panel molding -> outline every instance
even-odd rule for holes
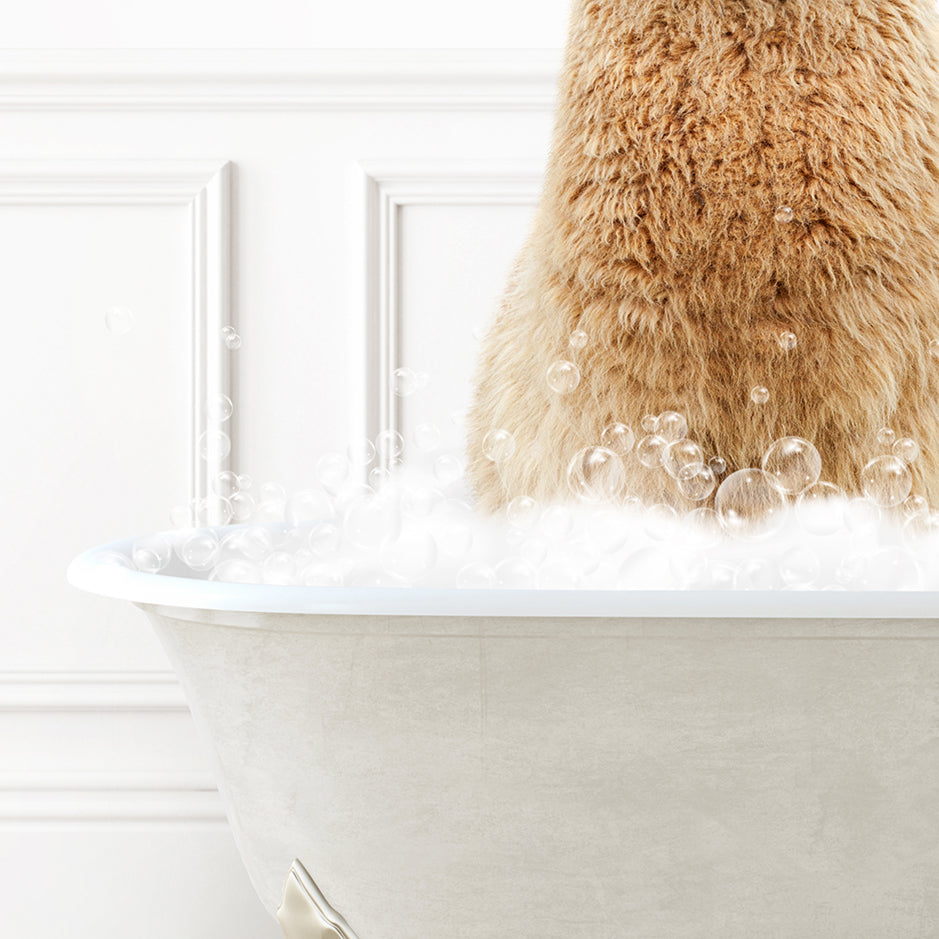
[[[225,813],[215,782],[209,774],[196,772],[161,772],[46,770],[16,770],[0,762],[0,825],[48,823],[128,823],[147,822],[188,823],[199,821],[224,823]],[[0,671],[0,714],[70,713],[83,715],[92,720],[114,714],[162,713],[186,719],[189,710],[180,684],[171,671],[53,671]]]
[[[401,431],[399,410],[394,388],[394,370],[400,366],[398,353],[403,320],[400,298],[401,243],[400,230],[401,213],[409,206],[430,205],[443,207],[536,205],[543,183],[542,167],[531,162],[479,161],[406,161],[360,164],[364,195],[363,220],[364,286],[361,346],[365,351],[360,367],[364,397],[351,439],[374,438],[386,429]]]
[[[230,354],[221,339],[221,328],[231,321],[231,163],[223,160],[53,160],[33,159],[0,161],[0,206],[182,206],[188,211],[190,223],[190,343],[191,369],[188,422],[189,430],[189,498],[202,500],[210,496],[209,482],[230,465],[229,456],[212,445],[205,460],[200,453],[200,440],[214,441],[223,427],[211,405],[217,394],[230,395]],[[210,508],[210,523],[220,522],[217,508]]]
[[[553,107],[562,54],[560,49],[489,49],[467,50],[401,49],[351,50],[312,49],[298,50],[6,50],[0,53],[0,110],[350,110],[389,109],[519,111],[548,111]]]

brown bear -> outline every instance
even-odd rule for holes
[[[575,452],[598,443],[607,424],[623,421],[641,438],[643,417],[670,410],[683,414],[704,455],[726,460],[727,472],[756,466],[773,440],[794,435],[813,442],[822,457],[822,477],[856,494],[864,464],[891,447],[877,435],[884,426],[919,443],[913,490],[939,505],[939,341],[939,284],[939,68],[933,0],[575,0],[561,81],[552,150],[534,228],[517,261],[496,319],[483,341],[468,427],[468,469],[478,504],[493,511],[520,494],[546,500],[568,497],[567,469]],[[649,502],[680,502],[673,477],[629,457],[623,490]],[[514,435],[515,451],[485,454],[484,438],[496,428]]]

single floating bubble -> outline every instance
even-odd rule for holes
[[[920,454],[920,448],[917,442],[911,438],[905,437],[896,440],[893,445],[892,451],[895,456],[907,464],[914,462]]]
[[[625,483],[625,472],[622,461],[616,453],[604,447],[588,447],[579,451],[570,461],[567,472],[567,478],[569,489],[579,500],[590,503],[613,500],[619,495]]]
[[[727,469],[726,461],[720,457],[713,457],[708,461],[708,465],[716,476],[723,475]]]
[[[131,558],[137,570],[147,573],[157,573],[167,566],[171,558],[172,548],[168,539],[161,535],[154,535],[136,540],[132,545]]]
[[[393,372],[394,388],[395,394],[401,397],[406,397],[411,395],[418,390],[418,385],[419,381],[418,376],[412,369],[405,367],[399,367]]]
[[[908,498],[902,503],[903,511],[907,518],[921,518],[929,515],[930,511],[930,506],[928,501],[925,497],[918,495],[913,495]]]
[[[373,443],[368,438],[363,438],[355,442],[350,444],[347,448],[346,454],[350,464],[357,467],[364,467],[369,465],[375,457],[376,449]]]
[[[692,465],[702,464],[704,460],[703,450],[697,443],[687,437],[671,441],[664,450],[662,460],[662,466],[671,477],[677,479],[682,469],[687,466]]]
[[[214,565],[218,556],[220,545],[218,537],[215,532],[210,529],[198,529],[187,536],[180,545],[177,552],[180,558],[187,566],[196,571],[206,571]]]
[[[912,487],[912,476],[907,464],[896,456],[886,455],[874,458],[863,468],[861,475],[861,488],[868,500],[875,505],[884,508],[900,505],[910,494]]]
[[[256,502],[252,495],[243,491],[233,493],[229,500],[233,511],[233,519],[239,523],[248,521],[254,513],[256,509]]]
[[[286,503],[287,495],[286,491],[283,485],[274,481],[268,481],[261,486],[260,495],[261,501],[266,502],[273,502]]]
[[[416,426],[413,432],[413,441],[418,450],[424,453],[430,453],[437,449],[440,445],[441,433],[439,429],[435,424],[429,423],[421,423]]]
[[[528,496],[519,496],[510,501],[506,509],[506,514],[509,524],[515,528],[525,531],[529,530],[535,526],[540,518],[541,508],[538,501]]]
[[[798,343],[796,334],[790,331],[784,331],[779,334],[777,338],[778,343],[781,348],[786,351],[791,351],[795,349]]]
[[[896,439],[896,435],[894,431],[887,427],[882,427],[877,434],[877,440],[878,444],[891,449]]]
[[[373,489],[377,491],[390,481],[392,477],[391,471],[385,468],[379,467],[373,467],[368,474],[368,485]]]
[[[262,575],[264,584],[285,586],[293,584],[296,573],[296,563],[293,555],[289,552],[281,550],[274,550],[264,560],[262,564]]]
[[[251,488],[253,484],[253,480],[251,476],[247,474],[238,474],[238,487],[241,491],[245,491]]]
[[[717,483],[714,473],[711,467],[700,462],[686,464],[679,471],[677,475],[678,488],[685,497],[695,501],[701,501],[709,497],[716,487]]]
[[[655,433],[670,442],[679,440],[686,437],[688,430],[688,426],[687,421],[681,413],[673,411],[668,411],[658,415],[656,420]]]
[[[934,339],[928,343],[928,349],[929,355],[935,359],[939,359],[939,339]]]
[[[778,208],[774,214],[775,221],[782,223],[788,223],[792,221],[794,217],[794,211],[789,205],[783,205]]]
[[[242,344],[242,339],[234,327],[229,324],[221,328],[221,334],[222,340],[226,348],[230,350],[236,350],[240,348]]]
[[[239,478],[237,474],[229,470],[223,470],[216,475],[211,484],[213,492],[220,496],[230,499],[235,493],[239,491]]]
[[[578,328],[571,332],[569,339],[569,343],[570,347],[576,350],[583,349],[587,344],[589,340],[588,334],[582,329]]]
[[[628,455],[632,450],[635,444],[635,435],[628,425],[615,421],[604,429],[601,436],[601,444],[606,448],[611,450],[622,458]]]
[[[751,400],[756,404],[761,405],[768,402],[770,395],[768,388],[764,386],[755,386],[751,389],[750,396]]]
[[[563,395],[570,393],[577,387],[580,382],[581,377],[579,369],[574,363],[566,360],[559,360],[551,365],[548,369],[546,375],[547,384],[552,391],[558,394]]]
[[[641,427],[647,434],[652,435],[656,433],[658,419],[655,415],[647,414],[641,418]]]
[[[403,436],[397,431],[393,429],[387,429],[380,432],[376,438],[376,450],[382,462],[387,463],[393,463],[399,461],[403,454],[405,443]]]
[[[650,434],[640,440],[636,448],[636,455],[640,463],[647,468],[653,468],[662,466],[665,452],[668,442],[661,436]]]
[[[125,307],[115,306],[107,310],[105,314],[105,324],[108,332],[114,335],[125,335],[130,332],[134,324],[134,320],[133,313]]]
[[[200,454],[203,460],[218,459],[222,459],[229,455],[231,448],[231,440],[229,436],[222,431],[206,431],[201,435],[199,440]]]
[[[512,457],[516,449],[516,442],[514,437],[509,431],[502,429],[495,429],[486,434],[483,441],[483,452],[487,459],[496,463],[504,462]]]
[[[829,482],[819,481],[806,487],[799,495],[796,502],[795,515],[798,522],[804,530],[812,534],[824,536],[832,534],[840,530],[843,524],[844,512],[841,501],[845,494],[841,488]]]
[[[233,411],[233,403],[231,399],[223,393],[219,393],[212,396],[207,403],[206,408],[206,414],[210,419],[223,423],[231,418]]]
[[[762,468],[780,491],[788,495],[795,495],[817,482],[821,473],[821,458],[815,446],[808,441],[797,437],[784,437],[774,442],[766,452],[762,461]]]
[[[768,534],[778,529],[784,519],[785,498],[765,472],[754,468],[747,468],[733,473],[722,482],[717,491],[714,506],[724,528],[729,534],[744,536],[755,534]]]

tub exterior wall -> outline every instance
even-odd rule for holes
[[[198,720],[212,737],[237,838],[265,907],[275,908],[291,860],[297,856],[360,939],[425,939],[429,936],[562,939],[582,931],[603,939],[782,936],[930,937],[939,921],[939,784],[935,770],[939,741],[939,623],[745,622],[586,621],[398,620],[386,618],[267,616],[212,614],[208,623],[149,613],[183,677]]]
[[[281,935],[244,875],[178,684],[148,623],[130,605],[78,593],[63,581],[70,558],[91,545],[169,525],[169,509],[194,494],[197,412],[191,388],[227,389],[234,400],[232,466],[294,489],[306,485],[321,454],[344,447],[389,395],[374,383],[378,326],[365,327],[366,294],[382,294],[380,271],[367,265],[368,246],[388,243],[364,191],[402,207],[396,261],[405,276],[398,313],[403,354],[435,360],[441,347],[461,350],[451,380],[466,381],[473,349],[472,332],[489,312],[527,223],[548,139],[555,56],[486,51],[459,61],[433,47],[454,44],[445,32],[412,33],[405,8],[394,7],[397,32],[389,44],[427,46],[425,52],[330,55],[308,50],[232,51],[248,32],[233,6],[169,4],[165,31],[127,22],[134,3],[100,17],[86,5],[74,53],[62,51],[73,8],[25,7],[11,15],[35,16],[29,29],[4,28],[11,46],[58,46],[52,51],[0,54],[0,239],[6,263],[0,293],[4,317],[2,418],[6,444],[2,475],[6,534],[0,552],[5,575],[0,622],[0,864],[4,898],[0,932],[40,939],[122,936],[138,916],[138,939],[259,939]],[[194,354],[193,278],[210,274],[231,289],[228,313],[244,339],[225,376]],[[251,29],[251,42],[309,41],[287,4],[272,8],[270,28]],[[193,243],[193,205],[220,206],[221,169],[230,162],[227,227],[219,210]],[[103,316],[113,305],[131,309],[135,325],[125,336],[107,332]],[[433,393],[441,424],[463,403],[438,385]],[[172,33],[175,51],[122,52],[120,28],[132,46],[158,44]],[[358,5],[356,20],[373,24],[390,8]],[[352,37],[339,31],[324,45],[349,45]],[[498,38],[524,46],[518,30]]]

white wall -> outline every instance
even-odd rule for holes
[[[550,48],[562,46],[569,4],[564,0],[501,2],[497,0],[476,0],[460,3],[441,3],[436,0],[399,0],[395,3],[306,0],[200,0],[196,4],[182,0],[95,0],[71,5],[58,0],[32,0],[28,3],[8,4],[3,17],[3,44],[8,48],[328,48]]]
[[[280,934],[251,891],[226,827],[205,751],[197,740],[177,683],[143,616],[129,605],[82,595],[63,583],[67,560],[87,545],[169,525],[169,508],[205,488],[205,466],[195,453],[207,398],[223,388],[234,398],[232,467],[297,489],[308,481],[319,455],[391,420],[407,432],[421,411],[460,439],[448,416],[465,401],[476,330],[492,313],[510,263],[528,228],[548,145],[558,52],[404,52],[85,51],[0,54],[0,309],[3,320],[0,416],[5,431],[0,476],[5,525],[0,554],[5,580],[0,609],[0,934],[33,939],[139,937],[260,939]],[[50,45],[70,39],[64,5],[60,21],[43,23],[36,7],[23,11],[12,40]],[[388,383],[396,363],[431,372],[431,388],[397,410]],[[141,40],[142,16],[82,34],[103,44]],[[107,332],[104,313],[114,305],[132,310],[134,327],[123,336]],[[219,324],[231,320],[243,335],[243,347],[227,356],[217,340]],[[289,11],[297,31],[262,33],[263,42],[300,41],[299,8]],[[223,42],[246,38],[218,16]],[[193,18],[198,39],[208,45],[210,22]],[[455,34],[425,32],[424,41],[454,43]],[[337,19],[330,35],[339,43],[352,39]],[[399,7],[391,42],[407,33]]]

